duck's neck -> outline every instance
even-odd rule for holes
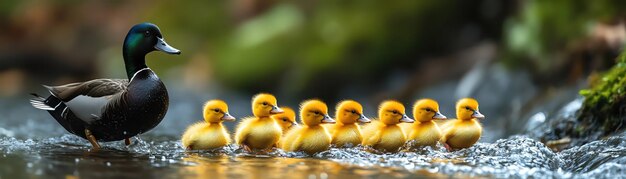
[[[312,129],[318,129],[323,127],[320,125],[310,125],[310,126],[308,125],[304,125],[305,128]]]
[[[142,69],[147,68],[145,61],[145,56],[150,50],[143,48],[138,45],[141,40],[141,36],[135,35],[128,35],[124,41],[123,50],[123,56],[128,79],[130,80],[136,72]]]
[[[126,48],[124,48],[123,53],[126,71],[128,79],[130,80],[136,72],[142,69],[147,68],[147,66],[145,63],[145,54],[133,53],[129,50]]]
[[[222,126],[222,123],[220,122],[208,122],[209,126],[212,127],[217,127]]]
[[[259,122],[260,121],[270,121],[271,120],[272,121],[276,121],[269,116],[257,116]]]

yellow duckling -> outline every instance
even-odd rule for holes
[[[470,147],[478,141],[481,136],[482,128],[480,124],[476,119],[483,119],[485,116],[479,112],[478,106],[478,102],[474,99],[470,98],[463,98],[457,102],[456,107],[456,114],[458,119],[445,123],[442,127],[443,135],[440,141],[449,149],[457,149],[466,148]]]
[[[296,115],[294,110],[288,107],[280,107],[284,112],[280,114],[272,115],[271,118],[272,118],[278,123],[282,130],[284,136],[291,128],[292,128],[299,125],[295,122],[296,118]]]
[[[191,125],[184,133],[181,139],[183,147],[189,150],[204,150],[220,148],[231,143],[231,139],[229,133],[226,128],[222,125],[222,121],[233,121],[236,119],[228,113],[228,106],[224,101],[218,100],[211,100],[205,103],[203,111],[203,115],[205,122],[201,122]]]
[[[327,150],[330,146],[331,142],[331,137],[327,130],[319,124],[330,123],[336,123],[328,114],[327,105],[319,100],[309,100],[301,103],[300,116],[303,126],[292,130],[286,135],[281,143],[284,150],[289,151],[302,151],[311,154]]]
[[[332,137],[332,144],[338,147],[348,147],[355,146],[362,143],[362,136],[360,127],[356,122],[367,123],[372,121],[363,115],[363,110],[362,105],[355,101],[351,100],[346,100],[339,103],[336,108],[336,113],[335,117],[337,121],[336,124],[328,126],[329,131]]]
[[[405,108],[400,102],[388,100],[380,104],[378,113],[379,117],[379,121],[374,121],[365,127],[363,133],[364,138],[362,144],[365,146],[370,146],[375,149],[387,152],[395,152],[406,143],[406,138],[404,132],[398,124],[402,122],[410,123],[414,122],[414,120],[405,115]]]
[[[446,119],[446,116],[445,116],[439,112],[439,106],[437,102],[431,99],[422,99],[415,102],[413,108],[413,115],[416,121],[412,124],[400,124],[407,135],[407,140],[411,145],[408,147],[427,146],[435,146],[440,139],[442,135],[440,129],[433,119]]]
[[[277,99],[271,94],[262,93],[253,97],[252,104],[252,111],[255,116],[246,118],[239,123],[236,129],[235,138],[237,144],[247,150],[254,149],[270,149],[275,146],[280,139],[282,132],[280,127],[274,119],[270,118],[271,115],[285,112],[277,106]]]

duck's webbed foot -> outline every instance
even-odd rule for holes
[[[130,145],[131,143],[130,138],[126,138],[124,141],[126,146]]]
[[[93,135],[89,129],[85,129],[85,135],[89,142],[91,143],[93,148],[95,149],[99,149],[101,148],[97,141],[97,139]]]

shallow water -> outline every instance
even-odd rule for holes
[[[180,145],[178,140],[170,137],[147,137],[143,139],[135,138],[133,144],[126,146],[120,142],[103,143],[104,148],[96,151],[90,149],[90,144],[81,138],[69,134],[58,137],[22,140],[10,137],[0,137],[1,166],[0,173],[1,178],[28,177],[140,177],[144,176],[161,177],[205,177],[226,178],[235,177],[258,178],[283,178],[287,177],[312,178],[364,177],[381,178],[395,177],[408,178],[419,176],[477,176],[507,178],[512,177],[516,178],[537,177],[578,178],[619,176],[623,177],[626,170],[626,138],[624,134],[555,153],[539,142],[524,136],[515,136],[492,143],[480,143],[470,148],[452,152],[448,152],[440,147],[431,148],[427,147],[421,150],[391,154],[376,154],[367,152],[361,147],[346,149],[333,149],[310,156],[300,153],[286,153],[279,150],[265,154],[252,154],[244,152],[233,145],[217,151],[199,151],[185,152]]]
[[[244,152],[233,145],[218,151],[197,151],[187,152],[182,149],[178,137],[186,126],[198,120],[197,114],[201,114],[199,107],[211,95],[203,96],[191,95],[191,97],[180,96],[172,98],[170,109],[164,120],[158,127],[139,138],[134,138],[131,146],[125,146],[122,141],[102,143],[104,148],[97,151],[91,150],[90,144],[84,139],[68,134],[46,113],[30,107],[25,97],[0,101],[0,173],[0,179],[9,178],[38,178],[143,177],[192,178],[202,177],[221,178],[243,177],[248,178],[395,178],[412,178],[421,176],[440,177],[456,176],[465,177],[477,176],[481,177],[520,178],[534,177],[543,178],[626,178],[626,133],[555,153],[540,142],[530,137],[518,135],[494,141],[482,140],[471,148],[450,152],[446,151],[440,146],[432,148],[428,147],[420,150],[388,154],[371,153],[360,147],[348,149],[333,149],[310,156],[300,153],[287,153],[279,150],[263,154],[252,154]],[[231,106],[248,106],[248,98],[236,98],[228,99]],[[563,108],[561,116],[575,112],[571,104]],[[232,108],[231,113],[245,115],[246,108]],[[490,130],[486,130],[485,135],[492,135]]]

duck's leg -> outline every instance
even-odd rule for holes
[[[126,138],[124,141],[126,146],[130,145],[131,143],[130,138]]]
[[[95,137],[95,135],[94,137],[89,129],[85,129],[85,135],[89,141],[92,145],[94,149],[100,149],[100,146],[97,141]]]

